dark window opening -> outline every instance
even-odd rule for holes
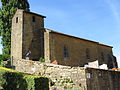
[[[18,17],[16,17],[16,23],[18,23]]]
[[[64,58],[65,58],[69,57],[68,53],[68,49],[65,45],[64,48]]]
[[[33,16],[32,19],[33,22],[35,22],[35,16]]]
[[[88,48],[86,50],[86,59],[90,59],[90,52]]]

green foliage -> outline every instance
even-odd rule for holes
[[[2,4],[2,8],[0,10],[0,34],[2,37],[3,52],[3,54],[10,54],[11,42],[11,30],[12,22],[12,18],[15,13],[17,9],[23,9],[27,11],[29,11],[29,4],[27,0],[0,0]]]
[[[0,60],[5,61],[9,59],[10,59],[10,55],[5,54],[1,54],[3,55],[0,55]]]
[[[62,81],[62,83],[73,83],[73,81],[72,80],[68,78],[64,78]]]
[[[10,55],[4,54],[2,55],[0,55],[0,66],[5,66],[4,62],[2,61],[8,61],[6,60],[10,59]]]
[[[2,66],[2,67],[6,65],[4,63],[3,60],[0,60],[0,66]]]
[[[41,62],[45,62],[45,59],[41,58],[38,60]]]
[[[47,78],[43,77],[36,76],[23,73],[18,72],[13,70],[1,67],[0,68],[0,87],[4,90],[49,90],[49,80]]]

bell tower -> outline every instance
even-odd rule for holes
[[[14,59],[28,59],[37,60],[42,57],[43,59],[44,57],[44,18],[46,17],[35,13],[29,12],[22,10],[18,9],[15,14],[12,20],[12,26],[11,43],[11,55],[13,58]]]

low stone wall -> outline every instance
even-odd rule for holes
[[[97,69],[87,68],[86,70],[86,74],[87,78],[86,76],[87,86],[87,90],[120,90],[120,72],[116,71],[108,70]]]
[[[56,90],[62,90],[62,88],[77,88],[74,90],[86,90],[86,83],[85,70],[84,68],[76,67],[72,67],[74,68],[67,66],[58,65],[47,63],[42,63],[38,61],[24,60],[16,60],[18,61],[14,61],[13,65],[14,65],[16,70],[22,72],[24,72],[32,74],[36,74],[48,77],[48,79],[49,77],[51,81],[50,85],[54,88],[59,88]]]
[[[42,63],[38,61],[24,60],[18,60],[13,62],[14,65],[16,70],[23,72],[29,73],[32,74],[36,74],[48,77],[49,78],[51,82],[50,81],[51,90],[120,90],[120,72],[108,70],[97,69],[87,68],[86,69],[81,67],[73,67],[58,65],[47,63]]]

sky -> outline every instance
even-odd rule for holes
[[[97,41],[101,43],[113,46],[113,54],[116,56],[120,67],[120,45],[120,0],[28,0],[30,4],[30,10],[33,12],[46,16],[45,22],[45,26],[46,28],[61,32],[72,35],[87,39]],[[1,54],[1,49],[0,51]],[[0,47],[1,48],[1,44]]]

